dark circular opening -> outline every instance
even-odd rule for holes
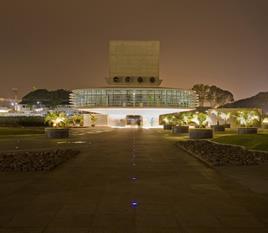
[[[142,77],[138,77],[137,81],[140,83],[144,82],[143,81],[143,78]]]
[[[115,82],[119,82],[119,78],[118,77],[114,77],[113,80]]]
[[[151,77],[150,80],[151,83],[154,83],[156,81],[154,77]]]
[[[126,77],[125,80],[125,82],[130,82],[130,77]]]

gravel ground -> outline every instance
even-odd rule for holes
[[[177,142],[177,145],[187,151],[193,154],[197,157],[213,166],[240,166],[257,165],[264,162],[268,160],[268,152],[248,150],[246,148],[239,146],[216,143],[208,140],[188,140],[186,141],[181,141]]]
[[[78,150],[68,149],[58,149],[54,150],[30,151],[0,152],[0,171],[19,171],[23,172],[36,171],[47,171],[51,170],[56,167],[68,160],[76,156],[79,152]]]

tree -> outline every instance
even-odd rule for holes
[[[209,91],[209,87],[208,85],[200,84],[195,84],[192,88],[192,90],[196,92],[196,93],[199,97],[199,106],[202,107],[204,106],[204,103],[207,97],[208,91]]]
[[[193,86],[192,90],[194,90],[199,96],[199,106],[202,107],[204,106],[204,102],[206,101],[209,102],[210,106],[210,107],[215,108],[231,102],[234,101],[234,98],[232,93],[226,90],[224,90],[214,85],[210,86],[202,84],[197,84]]]
[[[234,100],[233,94],[230,92],[226,90],[223,90],[219,88],[216,89],[216,94],[214,102],[214,107],[218,107],[223,105],[227,103],[233,102]]]
[[[210,107],[215,108],[217,99],[217,95],[221,94],[220,93],[220,92],[219,88],[213,85],[214,86],[210,86],[208,92],[206,100],[210,103]]]
[[[21,104],[30,105],[30,106],[39,104],[44,106],[51,107],[55,107],[58,105],[68,105],[69,103],[69,96],[71,92],[72,91],[60,89],[53,91],[49,91],[45,89],[38,89],[33,91],[32,91],[26,95],[22,98]]]

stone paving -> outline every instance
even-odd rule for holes
[[[156,130],[128,129],[118,129],[113,131],[96,134],[81,133],[78,137],[89,142],[87,146],[81,146],[82,152],[79,156],[53,171],[40,173],[0,173],[0,233],[148,233],[263,233],[268,232],[268,197],[251,191],[201,163],[176,147],[174,141],[167,140]]]

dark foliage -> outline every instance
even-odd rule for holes
[[[32,105],[37,105],[38,103],[43,106],[54,107],[60,105],[68,105],[69,103],[69,96],[71,92],[72,91],[61,89],[53,91],[49,91],[45,89],[38,89],[29,93],[23,97],[21,103],[19,104]]]
[[[44,122],[44,117],[38,116],[0,116],[0,126],[3,127],[33,127],[37,126],[39,127],[46,126],[46,124]]]
[[[198,94],[199,98],[199,106],[202,107],[203,107],[205,102],[208,102],[211,108],[212,107],[213,108],[218,107],[230,102],[234,101],[233,95],[230,91],[224,90],[214,85],[211,86],[202,84],[197,84],[193,86],[192,90],[193,90]]]

